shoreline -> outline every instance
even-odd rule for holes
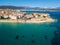
[[[5,23],[3,22],[10,23],[44,23],[51,22],[55,22],[57,20],[52,18],[51,19],[50,14],[46,13],[47,14],[43,13],[38,13],[26,14],[26,12],[14,12],[10,10],[2,10],[0,14],[0,22]]]
[[[0,20],[0,23],[38,23],[36,24],[45,23],[50,23],[58,21],[54,19],[48,19],[43,21],[39,20],[41,21],[38,21],[34,20],[36,21],[32,20],[26,20],[28,21],[22,20],[17,20],[19,21],[15,20]]]

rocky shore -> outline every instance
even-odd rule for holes
[[[47,23],[56,22],[56,20],[54,19],[48,19],[43,21],[39,20],[41,21],[33,20],[26,20],[28,21],[22,20],[17,20],[19,21],[15,20],[0,20],[0,23],[40,23],[38,24],[43,23]]]
[[[50,16],[50,14],[39,13],[27,14],[25,13],[27,12],[16,12],[9,10],[0,10],[0,23],[3,22],[18,23],[42,23],[49,22],[53,22],[58,21],[56,19],[52,19]]]

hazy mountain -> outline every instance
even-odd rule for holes
[[[58,8],[54,8],[60,10],[60,7],[56,7]]]
[[[31,8],[33,7],[22,6],[18,7],[19,6],[0,6],[0,9],[29,9],[40,10],[58,10],[59,9],[60,11],[60,7],[54,8],[45,8],[35,7]]]
[[[0,9],[8,9],[6,8],[11,9],[24,9],[24,7],[20,7],[14,6],[0,6]]]

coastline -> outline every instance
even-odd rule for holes
[[[2,23],[6,22],[7,23],[41,23],[54,22],[56,21],[56,19],[52,19],[50,15],[51,14],[45,13],[36,13],[28,14],[25,12],[17,12],[10,10],[0,10],[0,24],[2,21]]]
[[[58,20],[52,19],[48,19],[43,21],[39,20],[41,21],[31,20],[26,20],[28,21],[22,20],[0,20],[0,23],[38,23],[36,24],[40,23],[38,24],[43,23],[47,23],[56,22]]]

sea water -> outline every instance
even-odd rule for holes
[[[59,44],[60,36],[59,37],[60,31],[60,19],[59,15],[60,17],[60,12],[42,12],[43,13],[49,13],[50,15],[53,19],[57,19],[59,21],[57,22],[51,23],[37,24],[29,24],[25,23],[27,24],[23,24],[15,23],[16,24],[10,23],[0,23],[0,45],[56,45],[54,44],[58,45]],[[27,12],[28,14],[33,13],[34,13],[34,12],[30,11],[30,12],[31,13]],[[42,13],[40,12],[38,12],[38,13]],[[35,14],[36,13],[37,13],[36,11]]]

